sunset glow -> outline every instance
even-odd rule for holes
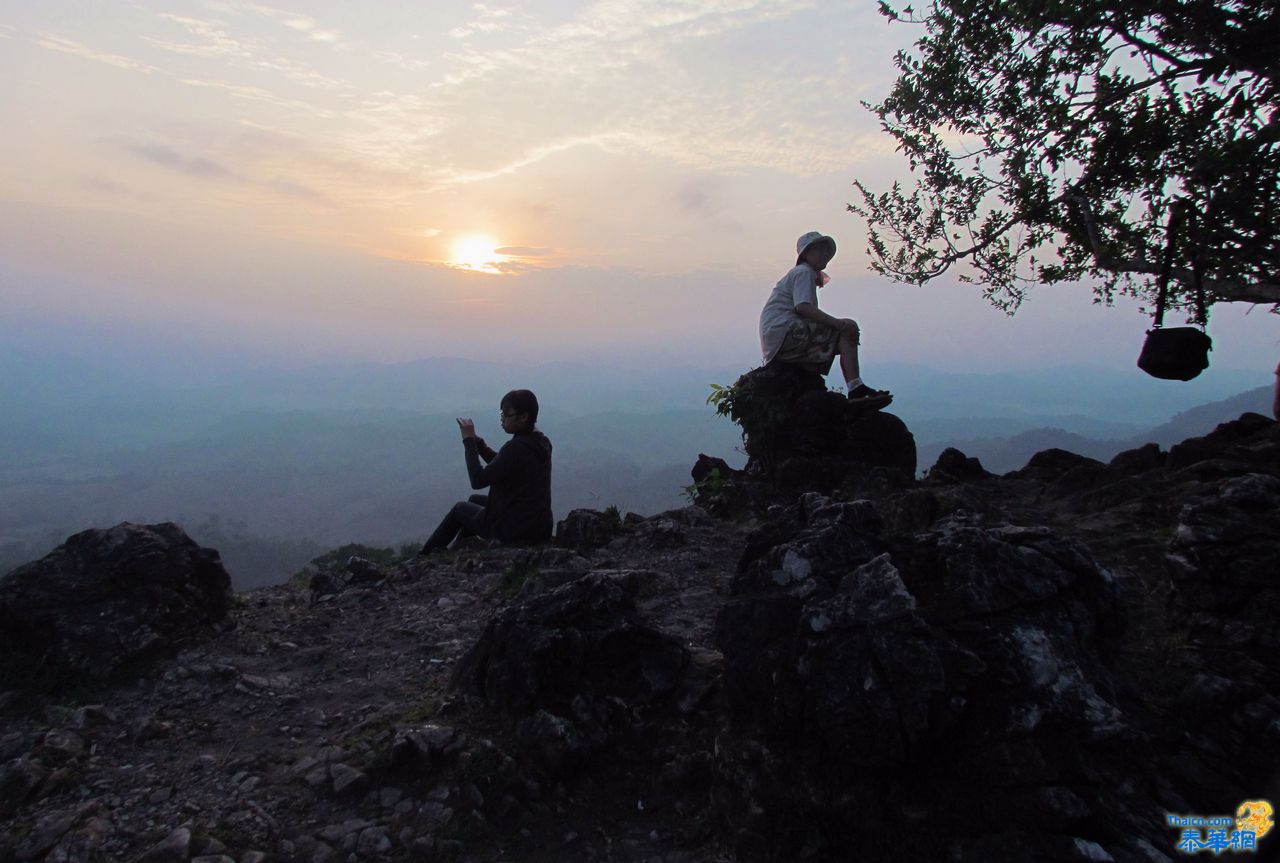
[[[759,360],[759,307],[795,258],[795,238],[818,229],[838,243],[822,308],[862,325],[868,361],[940,362],[958,370],[1022,360],[1029,342],[1046,362],[1101,361],[1104,340],[1114,361],[1130,369],[1148,315],[1094,309],[1088,291],[1041,292],[1013,323],[951,274],[911,291],[868,272],[864,224],[848,212],[855,177],[887,187],[907,171],[874,113],[859,106],[888,96],[897,74],[893,56],[923,34],[911,26],[888,25],[873,2],[830,6],[807,0],[654,0],[499,3],[279,3],[267,0],[134,0],[124,4],[45,0],[0,4],[0,276],[0,349],[16,330],[79,349],[90,330],[136,326],[140,335],[114,337],[123,345],[200,326],[209,344],[258,345],[268,352],[406,359],[422,355],[638,358],[645,365],[706,356],[740,370]],[[1248,332],[1223,339],[1229,312],[1216,308],[1214,368],[1277,353],[1273,315],[1250,315]]]
[[[487,235],[469,235],[459,238],[453,245],[449,264],[456,268],[481,272],[496,273],[501,272],[495,265],[502,262],[506,257],[495,253],[500,244]]]

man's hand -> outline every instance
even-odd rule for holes
[[[476,434],[474,422],[471,418],[457,418],[456,420],[459,426],[461,433],[463,439],[471,438],[475,438]]]
[[[856,339],[859,337],[860,332],[858,324],[853,319],[839,319],[837,327],[840,331],[847,333]]]

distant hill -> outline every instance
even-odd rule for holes
[[[1272,391],[1270,387],[1259,387],[1233,396],[1179,412],[1167,422],[1147,431],[1114,438],[1092,437],[1054,427],[1035,428],[1005,436],[960,437],[943,435],[927,437],[916,430],[919,466],[924,469],[933,464],[942,450],[952,447],[980,460],[985,468],[994,473],[1004,473],[1022,468],[1034,453],[1050,448],[1059,448],[1106,462],[1118,453],[1151,442],[1167,447],[1188,438],[1206,434],[1222,423],[1234,419],[1247,411],[1270,415]],[[980,421],[957,421],[955,425],[966,426],[972,423],[989,428],[1000,420],[984,419]],[[945,421],[935,421],[926,426],[931,432],[945,426]],[[1007,420],[1010,426],[1016,427],[1016,420]]]
[[[42,554],[71,532],[121,521],[182,521],[199,537],[226,550],[228,565],[237,581],[306,561],[315,549],[356,541],[390,546],[424,537],[444,510],[468,491],[454,416],[474,416],[483,435],[496,433],[497,399],[512,386],[535,389],[543,406],[540,424],[555,442],[554,503],[558,517],[575,507],[618,506],[648,515],[680,504],[693,459],[702,451],[741,465],[739,430],[705,404],[709,383],[731,384],[746,368],[728,366],[621,368],[587,362],[534,364],[524,367],[454,358],[430,358],[395,364],[356,363],[218,374],[213,370],[181,386],[174,375],[149,379],[115,366],[21,352],[0,345],[0,571]],[[930,466],[945,446],[956,446],[999,473],[1021,467],[1034,452],[1054,446],[1105,459],[1139,439],[1166,442],[1206,431],[1224,419],[1268,407],[1267,389],[1222,398],[1257,382],[1255,374],[1217,369],[1186,385],[1173,385],[1138,374],[1097,368],[1022,369],[976,374],[903,366],[878,367],[875,382],[895,389],[893,409],[916,434],[921,469]]]
[[[1227,398],[1182,411],[1176,414],[1167,422],[1149,431],[1143,438],[1142,443],[1153,441],[1165,448],[1189,437],[1203,435],[1226,419],[1233,419],[1246,412],[1255,412],[1271,417],[1273,389],[1268,387],[1259,387]]]

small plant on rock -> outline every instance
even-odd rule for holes
[[[706,403],[715,407],[716,413],[729,418],[740,427],[746,452],[753,459],[769,464],[783,435],[788,418],[785,409],[777,398],[768,393],[759,392],[753,384],[762,378],[746,373],[730,386],[711,384],[711,392]]]
[[[504,571],[500,585],[503,595],[509,598],[517,595],[529,580],[539,575],[539,570],[530,556],[523,556],[513,561]]]

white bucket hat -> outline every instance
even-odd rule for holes
[[[797,241],[797,255],[801,257],[806,249],[816,243],[821,242],[826,244],[829,252],[828,257],[829,259],[834,257],[836,253],[836,244],[833,238],[822,234],[816,231],[811,231],[801,236]]]

